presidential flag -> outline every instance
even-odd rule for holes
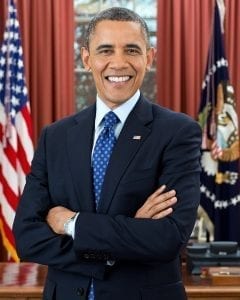
[[[213,29],[211,38],[205,75],[202,85],[201,100],[199,114],[198,118],[203,132],[202,150],[201,163],[202,167],[201,180],[201,206],[207,213],[214,226],[214,240],[235,241],[240,242],[240,190],[239,167],[239,142],[238,119],[236,111],[236,104],[234,96],[234,89],[230,82],[228,68],[228,62],[224,50],[223,31],[223,23],[220,17],[223,13],[217,1],[215,8]]]
[[[16,253],[14,239],[12,232],[12,226],[17,205],[25,183],[25,177],[30,169],[30,164],[33,154],[32,132],[30,110],[24,73],[23,56],[23,50],[21,44],[19,25],[16,8],[13,0],[9,0],[8,5],[8,14],[2,43],[0,51],[0,229],[2,236],[3,243],[8,253],[9,259],[18,261],[18,257]]]

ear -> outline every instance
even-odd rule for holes
[[[150,47],[147,51],[147,60],[146,69],[149,70],[150,70],[151,67],[155,57],[156,53],[156,49],[154,47]]]
[[[84,67],[88,72],[89,70],[90,72],[91,68],[89,57],[90,56],[89,51],[86,47],[82,47],[81,50],[81,56]]]

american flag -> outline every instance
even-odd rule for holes
[[[202,86],[201,100],[199,114],[199,122],[203,131],[202,153],[201,162],[202,167],[201,182],[201,206],[204,208],[214,225],[214,240],[237,241],[240,243],[240,194],[239,151],[239,142],[238,119],[236,111],[236,105],[233,86],[230,84],[227,59],[225,55],[223,37],[223,22],[220,17],[224,15],[223,11],[219,9],[223,5],[223,1],[217,1],[215,7],[213,28],[209,51],[206,71]]]
[[[16,253],[12,231],[12,226],[15,215],[16,208],[25,183],[25,176],[29,171],[33,154],[32,131],[30,109],[25,81],[23,59],[23,50],[21,44],[19,25],[15,4],[13,0],[9,0],[8,5],[8,15],[5,28],[3,40],[0,51],[0,202],[1,206],[0,217],[0,228],[4,245],[8,253],[9,260],[19,261]]]

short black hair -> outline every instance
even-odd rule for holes
[[[100,12],[93,17],[89,23],[86,33],[84,41],[84,45],[88,50],[91,36],[94,32],[97,24],[102,21],[106,20],[117,21],[127,21],[139,23],[141,27],[142,32],[145,38],[147,46],[148,49],[150,45],[150,35],[148,27],[146,23],[143,18],[133,11],[126,8],[120,7],[114,7],[107,9]]]

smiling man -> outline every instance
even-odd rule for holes
[[[141,86],[143,81],[146,70],[150,69],[152,63],[154,58],[154,48],[150,47],[147,38],[147,33],[144,34],[140,24],[136,22],[134,22],[103,20],[96,25],[94,32],[90,33],[90,43],[86,47],[82,48],[82,58],[84,65],[88,70],[92,70],[93,75],[99,97],[104,101],[106,105],[112,108],[123,103],[131,98]]]
[[[75,115],[54,123],[43,130],[32,164],[31,172],[28,176],[24,192],[17,211],[14,226],[14,230],[18,252],[22,260],[35,262],[48,265],[48,273],[42,299],[71,300],[79,299],[98,300],[185,300],[186,295],[181,278],[180,251],[187,242],[192,231],[199,202],[199,166],[201,131],[197,123],[184,114],[176,113],[154,104],[145,99],[140,91],[145,73],[151,66],[156,51],[149,45],[149,32],[146,24],[140,16],[125,8],[112,8],[101,12],[92,19],[89,25],[84,46],[81,51],[83,63],[86,69],[93,74],[97,92],[95,104]]]

